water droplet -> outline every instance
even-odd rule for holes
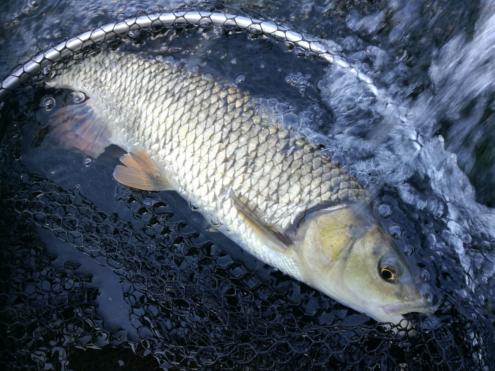
[[[41,102],[41,106],[44,110],[48,112],[52,110],[56,105],[56,101],[54,97],[50,96],[46,96],[42,98]]]
[[[383,203],[384,204],[380,204],[378,208],[379,215],[385,218],[390,216],[392,213],[391,207],[387,204]]]
[[[87,158],[84,158],[83,162],[86,167],[89,167],[91,165],[92,161],[93,160],[89,157],[85,157]]]

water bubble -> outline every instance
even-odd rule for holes
[[[389,232],[391,236],[395,238],[399,238],[401,235],[402,234],[401,227],[397,225],[394,225],[389,227]]]
[[[41,102],[41,106],[44,110],[48,112],[52,110],[56,105],[56,101],[54,97],[50,96],[46,96],[42,98]]]
[[[82,92],[78,91],[79,92],[72,92],[71,95],[71,99],[74,104],[78,104],[82,103],[87,99],[86,95]]]
[[[222,225],[221,221],[217,218],[215,217],[211,217],[209,221],[212,227],[217,228],[221,227]]]
[[[470,244],[472,241],[472,236],[470,234],[466,233],[462,235],[462,241],[466,244]]]
[[[436,235],[432,233],[429,233],[426,238],[429,245],[429,246],[433,246],[436,245],[437,241]]]
[[[46,65],[44,66],[43,66],[41,70],[41,74],[45,76],[49,76],[51,72],[51,67],[50,65]]]
[[[431,275],[429,271],[425,269],[423,269],[420,274],[421,279],[424,281],[429,281],[431,279]]]
[[[469,298],[469,295],[467,291],[465,290],[467,289],[460,289],[455,291],[457,292],[457,293],[460,298],[465,299]]]
[[[139,30],[130,30],[128,33],[128,37],[132,39],[136,39],[140,37],[141,33]]]
[[[428,317],[424,319],[422,323],[422,327],[424,330],[428,330],[431,331],[437,329],[441,326],[442,323],[441,322],[438,317],[432,316],[428,316]]]
[[[295,127],[299,122],[299,117],[294,113],[286,113],[288,114],[284,115],[284,123],[289,127]]]
[[[286,83],[294,87],[299,90],[300,94],[303,94],[308,86],[310,85],[309,81],[310,77],[309,73],[304,75],[300,72],[296,72],[298,73],[292,73],[288,74],[285,78]]]
[[[242,75],[237,76],[235,80],[236,85],[237,84],[240,84],[244,82],[245,80],[245,75],[244,75],[240,74]]]
[[[407,244],[403,246],[402,251],[403,249],[404,254],[408,255],[412,255],[412,254],[414,251],[414,247],[411,245]]]
[[[187,203],[189,204],[189,208],[193,211],[198,211],[199,209],[199,207],[191,202]]]
[[[32,0],[28,2],[22,10],[22,13],[26,15],[31,15],[39,6],[39,2],[35,0]]]
[[[92,161],[93,160],[89,157],[86,157],[83,161],[84,165],[87,167],[89,167],[91,165]]]
[[[391,207],[387,204],[383,203],[384,204],[380,204],[378,208],[378,212],[380,215],[381,216],[385,218],[390,216],[392,213]]]

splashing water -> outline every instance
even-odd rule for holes
[[[347,165],[361,179],[369,180],[374,185],[389,185],[398,189],[400,197],[405,203],[443,219],[449,248],[454,248],[467,274],[473,274],[472,261],[477,259],[479,249],[470,247],[472,236],[483,238],[483,258],[493,260],[492,245],[495,238],[495,211],[475,201],[475,191],[464,171],[469,172],[473,166],[473,151],[469,151],[470,161],[461,168],[456,154],[465,144],[466,138],[482,118],[483,112],[488,108],[495,89],[495,6],[492,1],[485,1],[471,39],[466,35],[457,35],[439,50],[428,72],[435,90],[423,92],[415,101],[409,101],[397,94],[394,99],[390,97],[379,100],[367,91],[365,86],[343,70],[331,66],[319,84],[324,102],[336,113],[336,127],[326,142],[336,157]],[[379,13],[356,21],[352,16],[349,20],[349,28],[367,31],[378,28],[377,23],[384,17]],[[396,32],[391,32],[391,38],[396,38],[403,25],[418,15],[417,6],[412,7],[417,11],[408,11],[412,6],[397,8],[398,14],[407,13],[408,17],[397,25]],[[443,115],[457,121],[448,131],[446,144],[444,137],[436,133]],[[428,191],[417,189],[410,181],[411,177],[427,179]],[[463,118],[462,113],[471,102],[476,102],[471,114]],[[491,175],[494,170],[493,161],[485,161],[485,172]],[[490,265],[488,270],[479,273],[480,280],[494,272]],[[480,130],[471,147],[475,146],[484,133]],[[382,55],[387,53],[376,48],[371,54]],[[470,281],[473,290],[476,282]]]
[[[484,1],[472,36],[461,34],[456,36],[440,49],[429,71],[434,87],[434,95],[424,93],[412,108],[417,121],[418,130],[426,137],[431,137],[439,130],[444,132],[446,144],[442,136],[434,137],[424,153],[422,163],[426,175],[430,177],[433,190],[438,195],[442,195],[448,206],[449,229],[452,234],[454,245],[460,255],[467,271],[471,271],[463,250],[465,235],[484,235],[487,242],[483,247],[489,258],[493,260],[493,255],[489,250],[495,239],[495,211],[475,201],[474,199],[491,200],[490,186],[494,180],[493,152],[481,153],[477,150],[486,135],[491,138],[490,131],[482,128],[494,122],[494,116],[485,116],[487,111],[492,109],[495,87],[495,4],[491,1]],[[478,198],[465,173],[472,174],[477,161],[476,156],[484,158],[482,171],[486,174],[482,179],[490,184],[484,188],[476,178],[471,177],[478,186]],[[452,126],[442,130],[442,120],[452,120]],[[493,274],[491,268],[485,274]]]

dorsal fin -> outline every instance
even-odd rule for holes
[[[119,158],[123,165],[117,165],[114,171],[113,176],[118,182],[129,187],[142,190],[155,191],[170,190],[174,188],[171,182],[144,150],[139,150],[133,153],[128,153]]]

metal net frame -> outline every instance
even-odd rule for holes
[[[0,88],[0,100],[8,91],[17,87],[22,80],[38,73],[48,66],[89,46],[109,42],[117,36],[121,36],[137,30],[150,30],[160,27],[172,28],[187,26],[208,26],[213,25],[225,28],[232,27],[267,36],[290,44],[345,70],[364,83],[377,98],[387,95],[375,85],[370,77],[360,71],[342,57],[335,54],[319,41],[276,23],[246,16],[217,12],[192,10],[194,11],[166,12],[134,17],[118,22],[110,23],[78,35],[40,53],[12,71],[2,82]]]

